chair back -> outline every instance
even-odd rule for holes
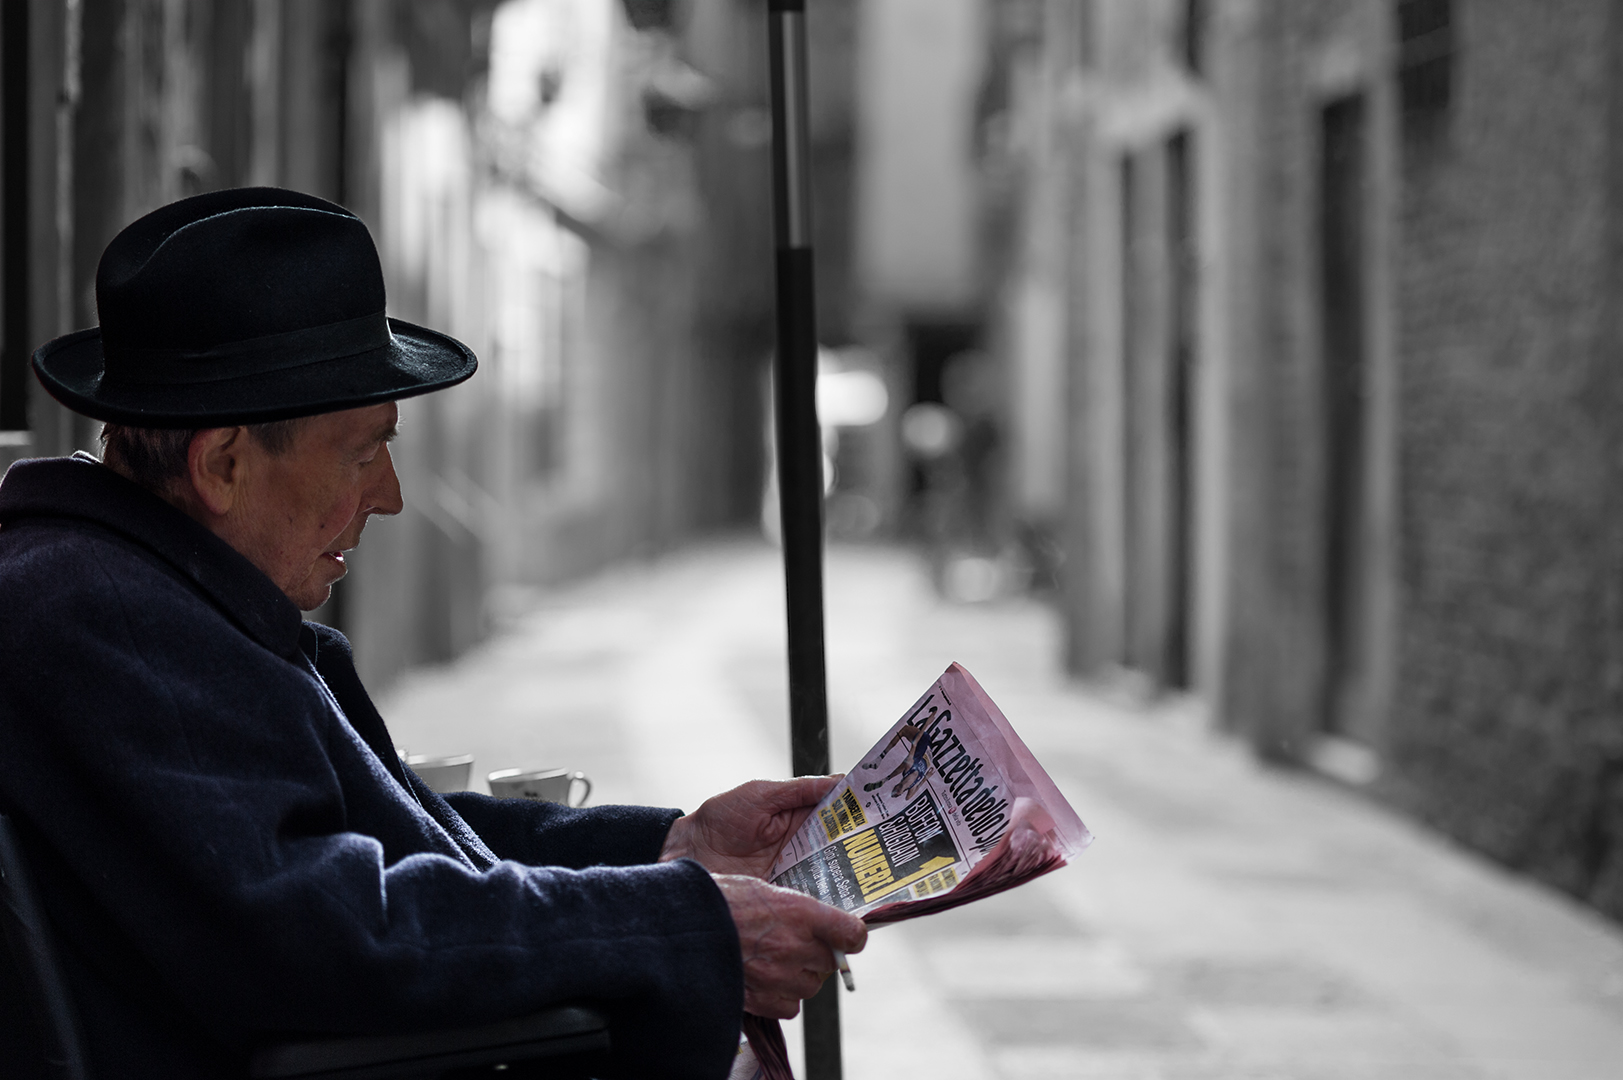
[[[54,1080],[88,1080],[81,1031],[50,929],[27,866],[14,822],[0,813],[0,919],[14,972],[33,1015],[23,1019],[37,1028],[44,1075]]]

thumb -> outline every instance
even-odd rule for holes
[[[861,918],[820,901],[813,900],[816,909],[811,920],[810,927],[813,935],[831,947],[849,953],[859,952],[865,947],[868,931],[867,925]]]
[[[843,773],[827,776],[803,776],[782,782],[772,794],[772,801],[778,809],[794,809],[814,806],[834,788],[842,778]]]

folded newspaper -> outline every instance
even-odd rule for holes
[[[952,908],[1006,890],[1065,865],[1093,841],[1090,832],[992,700],[966,670],[955,662],[823,800],[781,851],[770,875],[774,884],[803,892],[861,917],[872,927]],[[748,1048],[743,1048],[732,1080],[792,1080],[776,1022],[747,1016]]]

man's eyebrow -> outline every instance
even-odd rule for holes
[[[371,449],[393,441],[399,434],[398,421],[387,425],[381,425],[372,431],[369,436],[364,442],[355,445],[356,460],[360,460],[361,456],[369,453]]]

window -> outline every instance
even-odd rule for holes
[[[1190,74],[1200,77],[1204,72],[1203,58],[1208,4],[1203,0],[1184,0],[1181,50],[1183,63]]]
[[[1417,125],[1424,125],[1445,115],[1451,102],[1454,40],[1451,0],[1401,0],[1397,5],[1399,45],[1398,69],[1400,98],[1406,129],[1412,132]]]

